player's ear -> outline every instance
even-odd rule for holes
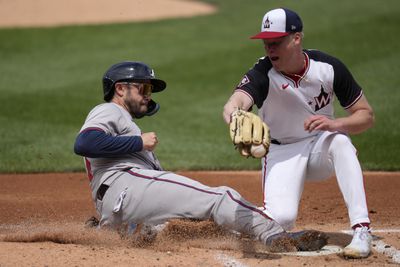
[[[115,86],[115,95],[119,95],[117,96],[122,97],[124,94],[124,89],[122,84],[118,83],[116,83]]]
[[[302,36],[302,32],[297,32],[295,33],[294,34],[294,40],[296,44],[301,44],[303,34]]]

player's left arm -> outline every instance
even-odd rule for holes
[[[374,113],[372,108],[369,104],[364,94],[354,105],[347,109],[349,115],[345,117],[338,118],[333,120],[322,115],[314,115],[305,120],[304,125],[304,129],[310,132],[315,130],[338,131],[350,134],[356,134],[361,133],[373,126],[374,122]]]

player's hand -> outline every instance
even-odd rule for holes
[[[338,126],[336,124],[335,120],[329,119],[328,117],[321,115],[313,115],[304,121],[304,129],[309,132],[316,130],[332,131],[331,132],[338,130]]]
[[[158,139],[155,133],[153,132],[147,132],[149,133],[144,133],[141,135],[143,142],[143,150],[153,151],[158,143]]]

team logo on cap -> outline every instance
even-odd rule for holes
[[[270,23],[268,16],[264,23],[263,27],[266,28],[270,28],[270,26],[272,23],[271,21]]]
[[[314,97],[316,105],[315,106],[315,111],[317,111],[321,109],[329,104],[331,99],[331,94],[328,93],[324,91],[324,89],[321,84],[321,90],[320,94],[316,97]]]

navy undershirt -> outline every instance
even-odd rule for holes
[[[90,130],[85,130],[80,133],[75,140],[74,151],[77,154],[85,157],[96,158],[102,157],[103,158],[110,158],[128,154],[141,151],[143,148],[143,142],[141,136],[112,136],[107,134],[100,129],[92,129]]]

